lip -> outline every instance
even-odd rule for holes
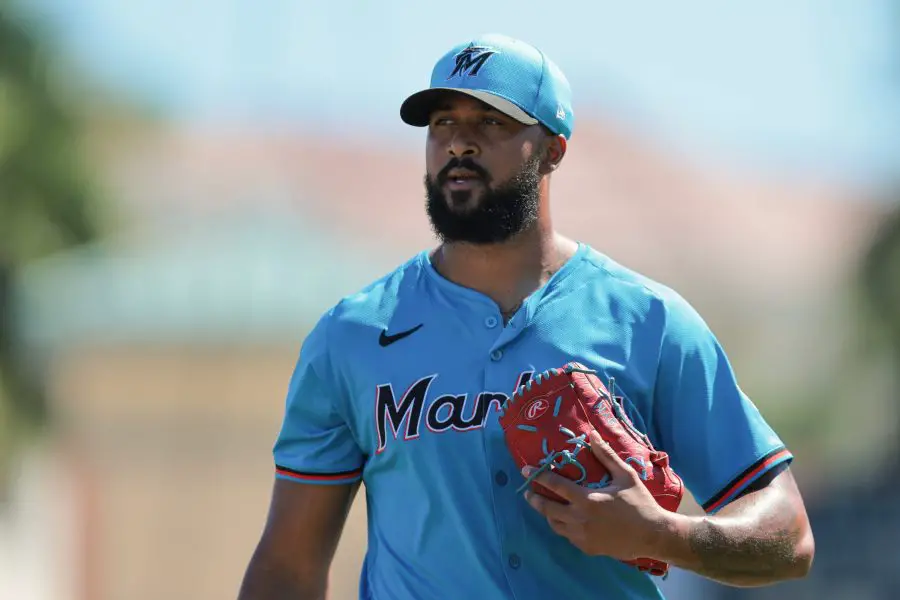
[[[482,184],[482,178],[475,172],[464,169],[455,168],[450,170],[447,174],[445,185],[449,190],[468,190],[473,188],[478,185]]]
[[[468,178],[479,178],[479,174],[474,171],[462,168],[453,168],[448,171],[447,175],[447,179]]]
[[[455,178],[449,177],[444,185],[448,189],[452,191],[460,191],[471,190],[478,186],[482,185],[482,180],[477,177]]]

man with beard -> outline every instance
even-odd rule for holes
[[[368,545],[358,597],[373,600],[605,598],[661,598],[654,577],[622,561],[642,557],[654,558],[729,585],[756,586],[804,576],[811,565],[814,544],[802,500],[788,467],[793,457],[737,383],[725,353],[700,316],[676,292],[620,265],[587,244],[569,239],[554,229],[550,215],[551,176],[564,160],[574,121],[568,82],[557,66],[535,47],[500,35],[488,35],[457,45],[436,63],[429,88],[410,96],[400,108],[403,121],[426,129],[426,208],[440,244],[327,310],[304,342],[288,391],[283,423],[274,448],[276,478],[267,524],[246,572],[240,600],[324,599],[332,556],[360,480],[365,484],[368,512]],[[707,515],[687,516],[662,510],[630,467],[596,443],[591,449],[613,476],[609,487],[593,491],[548,472],[537,480],[567,500],[564,504],[517,490],[523,479],[505,445],[497,411],[510,394],[534,374],[575,360],[597,370],[603,381],[613,377],[635,424],[663,451]]]

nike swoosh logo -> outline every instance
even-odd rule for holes
[[[398,341],[411,335],[420,329],[423,325],[422,323],[411,329],[394,334],[388,335],[386,329],[381,331],[379,338],[379,343],[381,347],[386,347]]]

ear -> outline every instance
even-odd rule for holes
[[[565,155],[567,148],[567,139],[562,135],[550,135],[545,138],[544,147],[544,156],[542,161],[541,170],[543,174],[548,174],[556,170],[561,163]]]

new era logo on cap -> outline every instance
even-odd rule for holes
[[[430,87],[408,97],[401,107],[401,118],[408,124],[422,127],[427,126],[435,103],[447,90],[470,95],[521,122],[530,125],[541,123],[552,132],[570,138],[574,122],[570,86],[562,72],[543,52],[529,44],[500,34],[489,34],[462,43],[449,50],[433,67]]]

